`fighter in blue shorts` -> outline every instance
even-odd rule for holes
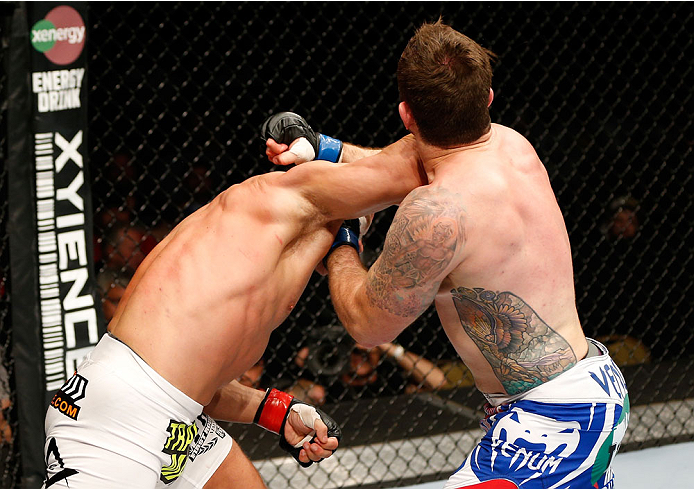
[[[500,487],[498,479],[503,475],[507,488],[517,487],[542,489],[567,487],[614,488],[614,476],[610,466],[627,427],[629,415],[629,402],[624,379],[603,345],[589,338],[589,354],[565,373],[523,394],[496,406],[489,404],[485,407],[488,415],[481,423],[487,433],[463,464],[449,480],[444,489],[464,487]]]
[[[610,465],[628,422],[628,399],[623,377],[602,346],[585,338],[576,308],[571,249],[563,217],[545,169],[532,145],[515,130],[491,122],[488,108],[493,99],[491,53],[466,36],[439,22],[423,25],[410,40],[399,61],[397,75],[401,101],[398,110],[404,125],[413,134],[428,184],[414,189],[401,203],[388,232],[381,255],[367,271],[358,257],[357,229],[346,230],[345,246],[333,247],[327,261],[331,297],[341,321],[357,342],[368,347],[391,341],[434,303],[449,339],[474,376],[476,385],[489,399],[491,415],[486,419],[487,433],[446,486],[498,488],[608,488],[614,485]],[[284,149],[269,147],[270,158],[280,159]]]

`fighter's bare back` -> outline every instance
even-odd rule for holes
[[[386,150],[361,163],[347,165],[313,164],[251,178],[226,190],[206,206],[183,221],[147,256],[130,283],[109,326],[109,331],[129,346],[169,382],[204,406],[208,403],[218,388],[238,377],[259,359],[266,347],[270,334],[290,313],[304,289],[314,269],[329,248],[341,218],[356,217],[355,212],[372,212],[397,202],[421,181],[411,140],[406,143],[394,143],[395,150]],[[332,180],[320,185],[323,168],[329,180],[337,166],[341,168]],[[362,180],[369,192],[350,189],[350,179],[356,188]]]
[[[461,164],[461,169],[478,178],[442,178],[443,188],[448,181],[468,182],[457,189],[464,199],[467,236],[460,263],[441,285],[436,307],[445,329],[459,351],[473,369],[477,384],[483,392],[516,394],[559,374],[586,354],[587,345],[576,310],[570,245],[562,214],[550,185],[546,170],[528,141],[511,129],[495,124],[485,148]]]
[[[473,375],[478,388],[486,394],[514,395],[541,384],[572,366],[586,354],[588,348],[576,310],[570,246],[562,215],[551,187],[546,170],[528,140],[510,128],[493,124],[490,131],[474,143],[450,150],[434,150],[433,154],[422,156],[430,184],[415,189],[402,203],[390,229],[383,253],[369,271],[365,292],[371,307],[362,300],[341,300],[340,288],[331,291],[336,308],[344,324],[358,342],[371,346],[392,340],[434,300],[439,317],[450,340]],[[364,316],[349,317],[364,306]],[[346,282],[344,291],[355,286]],[[382,312],[368,313],[370,307]]]

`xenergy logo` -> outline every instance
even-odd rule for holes
[[[50,11],[43,20],[38,21],[31,30],[31,43],[36,50],[43,53],[52,62],[58,65],[66,65],[75,61],[83,50],[85,38],[85,27],[83,19],[74,8],[67,6],[58,6]]]

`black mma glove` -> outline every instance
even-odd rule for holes
[[[290,394],[274,389],[268,389],[254,417],[254,423],[280,436],[279,446],[294,457],[297,462],[303,467],[309,467],[313,462],[304,463],[299,460],[299,454],[305,441],[313,442],[315,438],[315,430],[294,446],[290,445],[285,439],[284,430],[290,411],[298,412],[302,420],[307,427],[312,427],[315,419],[320,418],[328,428],[328,436],[337,438],[339,442],[341,438],[341,430],[338,424],[329,416],[317,408],[296,399]]]
[[[316,159],[334,162],[339,162],[341,157],[343,145],[342,141],[316,132],[309,125],[304,118],[297,114],[290,112],[280,112],[268,118],[261,127],[261,138],[264,142],[271,138],[279,144],[291,145],[296,139],[304,138],[309,145],[302,145],[299,141],[294,152],[302,162]]]

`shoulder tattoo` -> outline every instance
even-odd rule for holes
[[[425,194],[422,190],[415,190],[403,202],[396,214],[389,230],[381,255],[369,272],[369,279],[367,283],[367,294],[371,303],[396,315],[407,317],[420,314],[432,303],[442,279],[442,274],[450,264],[458,250],[462,249],[465,241],[465,213],[458,195],[444,189],[427,189]]]

